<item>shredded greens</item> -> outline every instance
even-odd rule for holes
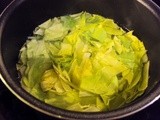
[[[106,111],[118,108],[132,101],[136,98],[143,94],[148,85],[149,71],[149,62],[144,45],[137,37],[133,35],[133,31],[125,31],[115,23],[112,19],[108,19],[99,15],[82,12],[77,14],[63,16],[50,19],[37,27],[33,33],[34,35],[30,37],[20,51],[19,61],[17,65],[17,69],[21,75],[21,84],[23,88],[37,98],[48,104],[67,110],[85,112],[91,112]]]

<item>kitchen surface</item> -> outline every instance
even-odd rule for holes
[[[1,81],[0,82],[0,120],[59,120],[59,119],[47,116],[42,113],[38,112],[35,110],[31,108],[23,103],[18,99],[5,87]],[[128,117],[121,119],[124,120],[160,120],[160,100],[157,101],[145,109],[135,114]],[[6,6],[12,1],[10,0],[0,0],[0,14]],[[160,7],[160,0],[154,0]]]

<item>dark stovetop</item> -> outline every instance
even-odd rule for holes
[[[5,87],[1,81],[0,82],[0,120],[58,120],[58,119],[44,115],[45,114],[40,113],[26,105],[19,100]],[[133,115],[122,119],[123,120],[160,120],[160,100],[156,101],[156,102],[145,109]],[[8,4],[11,0],[0,0],[0,14],[2,11]],[[159,5],[160,5],[160,0],[153,0]]]

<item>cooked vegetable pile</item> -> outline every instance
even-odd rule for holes
[[[29,37],[27,41],[20,51],[19,61],[17,65],[17,68],[21,76],[21,84],[23,88],[37,98],[48,104],[64,109],[73,111],[90,112],[106,111],[118,108],[132,101],[139,96],[143,94],[148,85],[149,71],[149,62],[144,45],[137,37],[133,35],[133,31],[126,31],[119,27],[112,19],[108,19],[99,15],[82,12],[77,14],[63,16],[50,19],[37,27],[34,32],[33,36]]]

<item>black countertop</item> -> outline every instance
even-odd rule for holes
[[[0,82],[0,120],[58,120],[58,119],[51,117],[48,116],[43,114],[43,113],[38,112],[35,110],[26,105],[19,100],[5,87],[1,81]],[[135,114],[128,117],[121,119],[124,120],[160,120],[160,100],[157,101],[145,109]],[[10,0],[0,0],[0,14],[4,8],[12,1]],[[159,6],[160,4],[160,0],[152,0],[155,1]]]

